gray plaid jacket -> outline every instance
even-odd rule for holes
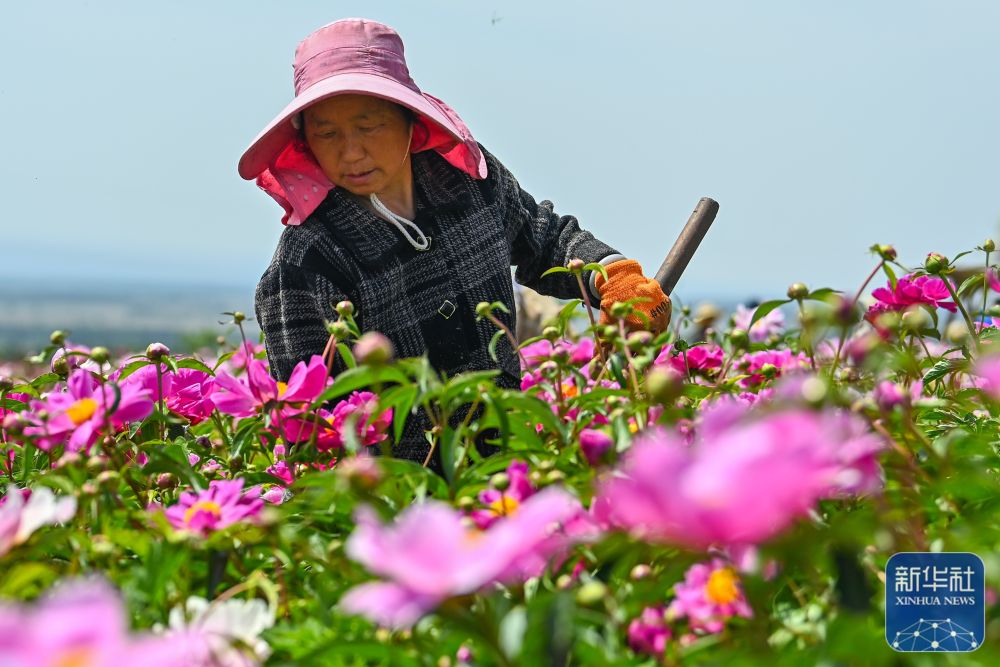
[[[323,320],[337,320],[334,306],[345,298],[355,304],[357,321],[362,331],[380,331],[392,341],[400,358],[427,354],[431,365],[452,375],[470,370],[499,369],[498,386],[519,387],[520,367],[516,352],[504,336],[497,347],[498,364],[488,354],[488,344],[497,328],[487,320],[476,321],[475,306],[480,302],[503,301],[511,314],[495,313],[513,332],[517,319],[510,268],[516,265],[516,282],[560,299],[580,296],[576,281],[569,273],[541,277],[542,272],[576,258],[595,263],[618,252],[581,228],[574,216],[556,214],[550,201],[536,202],[495,157],[483,149],[488,165],[488,178],[476,181],[448,163],[433,150],[412,155],[416,215],[414,221],[432,240],[428,251],[416,251],[391,224],[381,219],[337,187],[301,226],[289,226],[283,232],[271,262],[256,288],[255,313],[263,332],[272,375],[285,382],[297,362],[323,352],[328,336]],[[428,449],[422,430],[427,427],[426,415],[410,419],[402,440],[392,448],[397,456],[422,460]],[[339,359],[335,374],[344,369]]]

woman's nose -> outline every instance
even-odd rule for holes
[[[365,150],[360,137],[353,133],[349,133],[346,137],[342,150],[342,159],[346,162],[355,162],[365,157]]]

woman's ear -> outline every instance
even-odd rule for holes
[[[414,151],[420,150],[426,143],[429,137],[429,132],[423,122],[416,118],[411,125],[412,136],[411,143],[411,150]]]

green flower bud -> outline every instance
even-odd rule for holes
[[[551,326],[547,326],[542,331],[542,337],[549,341],[553,342],[559,338],[560,334],[558,328]]]
[[[567,590],[571,588],[573,584],[573,577],[568,574],[562,574],[557,578],[556,583],[557,589],[563,591]]]
[[[350,329],[345,321],[336,321],[328,324],[327,328],[328,332],[338,340],[346,340],[350,335]]]
[[[50,335],[50,341],[52,345],[58,346],[62,347],[65,343],[66,337],[67,335],[65,331],[59,330],[55,330]]]
[[[63,356],[53,360],[52,367],[53,372],[60,376],[65,378],[69,374],[71,370],[68,359],[64,356]]]
[[[743,329],[736,328],[731,331],[729,335],[730,341],[735,349],[744,349],[748,348],[750,342],[748,332]]]
[[[616,302],[611,305],[610,312],[611,316],[617,319],[621,319],[626,317],[629,311],[629,307],[624,303]]]
[[[608,593],[606,585],[599,581],[592,581],[585,584],[579,588],[576,594],[576,601],[580,606],[589,607],[604,601]]]
[[[90,356],[91,359],[99,364],[103,364],[108,362],[110,358],[110,352],[106,347],[98,346],[91,349]]]
[[[653,334],[648,331],[636,331],[627,336],[626,344],[631,351],[635,352],[640,350],[649,345],[653,340]]]
[[[982,245],[983,250],[987,252],[991,252],[995,251],[996,247],[995,242],[991,239],[986,239]]]
[[[478,505],[476,499],[470,496],[464,496],[459,498],[456,504],[459,509],[463,511],[469,511],[473,509]]]
[[[647,578],[653,572],[649,565],[643,564],[638,564],[631,569],[630,578],[635,581],[638,581]]]
[[[354,349],[355,356],[359,363],[374,366],[380,366],[386,364],[394,358],[395,349],[391,341],[381,333],[372,331],[363,334],[355,344]]]
[[[930,327],[932,323],[930,316],[923,308],[919,307],[913,307],[907,310],[902,314],[900,323],[904,330],[911,332],[918,332],[923,329]]]
[[[477,315],[481,317],[485,317],[490,314],[491,310],[491,304],[487,302],[481,302],[477,304],[475,311]]]
[[[336,312],[342,317],[345,317],[353,315],[355,311],[355,308],[352,302],[348,300],[344,300],[337,303],[335,307]]]
[[[246,314],[241,311],[235,311],[233,314],[233,319],[235,324],[240,324],[246,320]]]
[[[876,250],[882,260],[888,261],[892,261],[896,259],[897,255],[896,249],[891,245],[880,244],[876,246]]]
[[[653,367],[646,376],[646,390],[650,398],[661,404],[667,404],[680,396],[683,388],[682,378],[677,373],[662,367]]]
[[[769,363],[765,363],[760,367],[759,372],[763,376],[768,379],[773,378],[777,375],[778,369],[774,364]]]
[[[945,257],[937,253],[929,253],[925,261],[925,269],[929,275],[937,275],[946,270],[949,266],[948,261]]]
[[[790,285],[787,290],[787,295],[790,299],[801,300],[807,297],[809,293],[808,287],[805,284],[797,282]]]
[[[545,484],[555,484],[563,482],[565,479],[565,474],[560,470],[552,470],[545,475]]]
[[[244,458],[240,455],[233,455],[228,460],[228,468],[232,471],[241,471],[244,467]]]
[[[582,259],[576,258],[570,260],[566,265],[569,270],[575,273],[578,273],[584,269],[585,263]]]
[[[499,491],[506,491],[510,486],[510,479],[508,473],[500,472],[491,476],[489,480],[490,486]]]

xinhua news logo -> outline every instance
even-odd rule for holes
[[[985,574],[983,560],[973,553],[937,553],[908,552],[894,554],[886,564],[886,640],[893,649],[902,652],[964,652],[976,650],[985,640]]]

